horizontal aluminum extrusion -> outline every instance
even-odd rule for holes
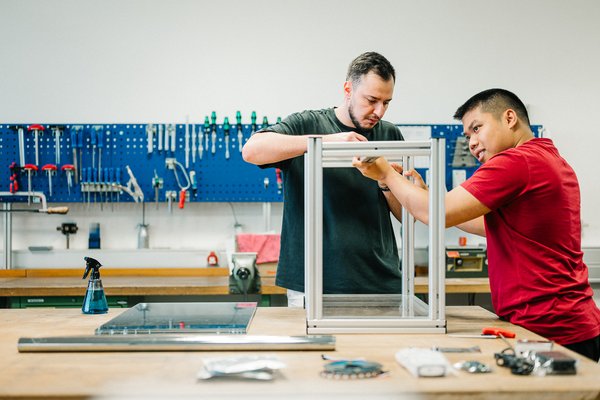
[[[247,351],[258,350],[282,351],[289,350],[335,350],[336,341],[334,336],[324,335],[290,336],[231,335],[122,335],[109,336],[105,335],[89,336],[44,337],[36,338],[20,338],[18,342],[18,352],[102,352],[159,351],[233,351],[240,350]]]

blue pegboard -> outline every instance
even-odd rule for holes
[[[119,183],[125,186],[129,178],[124,167],[129,165],[143,192],[146,202],[155,202],[155,191],[152,185],[155,173],[164,180],[159,193],[159,202],[165,202],[167,190],[179,194],[179,190],[174,173],[166,167],[166,159],[174,158],[185,167],[185,124],[175,124],[175,151],[165,150],[164,134],[169,124],[154,124],[156,129],[152,141],[153,152],[148,153],[147,124],[67,124],[61,125],[43,124],[44,132],[38,136],[38,163],[35,162],[35,137],[28,129],[29,124],[2,124],[0,128],[0,157],[4,170],[0,174],[0,191],[8,191],[10,183],[10,172],[8,167],[13,161],[20,165],[19,156],[18,128],[23,129],[25,164],[36,164],[40,170],[32,177],[33,191],[44,191],[49,202],[88,202],[86,189],[100,182]],[[192,138],[192,129],[196,129],[195,162],[190,152],[188,172],[195,171],[198,190],[188,190],[190,202],[282,202],[281,188],[277,184],[275,169],[261,169],[242,160],[238,136],[238,124],[230,125],[229,144],[229,159],[226,155],[224,124],[211,124],[206,133],[204,124],[188,124],[190,143]],[[478,161],[471,157],[464,142],[463,127],[459,124],[443,125],[422,125],[430,128],[432,137],[442,137],[446,139],[446,182],[449,191],[452,187],[452,177],[456,170],[463,170],[466,178],[470,177],[479,166]],[[60,170],[64,164],[73,164],[73,131],[79,132],[75,141],[79,166],[83,172],[79,184],[74,184],[69,193],[65,172]],[[48,177],[40,168],[46,164],[56,164],[55,138],[52,127],[63,128],[58,141],[60,160],[57,173],[52,179],[53,193],[50,197]],[[117,201],[116,191],[90,193],[90,202],[106,202]],[[93,132],[102,132],[102,172],[98,176],[99,142],[93,143]],[[242,144],[246,142],[257,126],[242,124]],[[22,170],[19,174],[21,191],[27,190],[27,174]],[[204,133],[202,159],[198,151],[200,132]],[[536,125],[532,127],[535,136],[542,137],[543,127]],[[119,201],[133,202],[130,196],[123,192],[118,197]],[[158,150],[159,140],[157,135],[162,125],[162,150]],[[0,201],[27,201],[22,199],[0,197]],[[216,139],[213,154],[212,135],[213,126],[216,132]],[[458,145],[464,156],[456,159]],[[182,172],[178,168],[179,180],[184,183]],[[418,169],[422,175],[426,177],[426,170]]]
[[[34,134],[28,131],[29,124],[2,124],[0,128],[0,156],[4,170],[0,175],[0,191],[9,191],[10,173],[8,167],[13,161],[20,165],[19,152],[18,128],[23,129],[25,164],[35,164],[39,169],[32,177],[33,191],[44,191],[49,202],[88,202],[86,187],[102,187],[99,183],[108,183],[105,187],[110,189],[110,183],[115,181],[125,186],[129,178],[124,167],[129,165],[144,194],[145,201],[155,201],[155,192],[152,183],[155,172],[164,181],[159,193],[159,201],[163,202],[167,191],[180,192],[174,173],[166,167],[166,158],[174,158],[185,167],[185,124],[175,124],[175,151],[158,150],[158,124],[154,124],[157,132],[153,136],[153,151],[148,154],[147,124],[71,124],[57,125],[64,130],[59,139],[60,162],[57,173],[52,178],[53,196],[49,195],[48,175],[40,170],[44,164],[56,164],[55,138],[51,128],[56,125],[43,124],[44,130],[38,137],[38,163],[35,162],[35,144]],[[213,154],[212,135],[208,135],[209,149],[205,148],[207,141],[203,141],[203,153],[201,159],[198,150],[199,134],[195,146],[195,163],[190,152],[188,172],[195,171],[197,184],[197,191],[188,190],[190,202],[273,202],[282,201],[281,190],[277,185],[275,169],[261,169],[242,160],[236,123],[231,125],[229,139],[229,158],[226,158],[225,133],[222,124],[215,124],[216,138]],[[75,184],[68,190],[66,173],[60,169],[64,164],[73,164],[72,131],[77,131],[81,142],[75,139],[78,163],[83,172],[79,184]],[[116,193],[111,197],[102,197],[111,192],[100,190],[91,196],[91,202],[116,200]],[[98,139],[93,147],[93,133],[97,131],[102,131],[102,141],[101,172],[98,176],[98,162],[101,153]],[[249,124],[242,124],[242,145],[251,136],[253,126]],[[27,191],[27,174],[22,169],[19,174],[21,191]],[[197,133],[205,129],[203,124],[189,124],[190,141],[193,127]],[[129,195],[121,193],[118,201],[133,201]],[[185,184],[181,169],[178,168],[179,180]],[[167,124],[162,124],[164,133]],[[120,176],[115,175],[120,170]]]

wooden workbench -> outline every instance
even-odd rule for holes
[[[528,399],[595,399],[600,397],[600,366],[579,356],[578,374],[574,376],[514,376],[507,369],[494,366],[492,374],[472,375],[463,372],[442,378],[415,378],[395,362],[394,353],[402,347],[461,346],[480,345],[482,353],[446,353],[451,363],[470,358],[494,365],[493,353],[506,347],[500,339],[477,339],[455,338],[440,334],[354,334],[336,335],[337,350],[328,354],[334,357],[347,358],[365,357],[383,364],[388,376],[367,380],[347,381],[323,379],[318,375],[324,364],[317,351],[259,352],[120,352],[98,353],[17,353],[18,337],[81,335],[91,335],[95,328],[123,310],[112,309],[106,315],[84,315],[77,309],[38,308],[34,309],[0,309],[0,356],[3,366],[0,376],[0,398],[102,398],[171,399],[176,398],[265,399],[399,399]],[[288,365],[274,382],[251,382],[222,380],[196,381],[196,375],[205,356],[276,354]],[[305,315],[302,309],[278,308],[259,308],[248,334],[301,335],[305,334]],[[525,330],[500,321],[492,314],[478,307],[447,307],[448,333],[476,334],[485,326],[495,326],[513,329],[519,338],[538,339],[539,337]]]
[[[104,268],[102,272],[102,280],[106,295],[110,296],[179,295],[225,295],[229,293],[228,268],[176,269],[116,269]],[[0,297],[27,296],[83,296],[88,282],[81,279],[82,271],[73,269],[32,269],[28,270],[16,270],[0,271]],[[446,283],[446,293],[490,293],[488,278],[447,278]],[[261,277],[261,295],[285,294],[286,290],[275,285],[275,277]],[[428,293],[427,277],[415,277],[415,293],[424,294]]]

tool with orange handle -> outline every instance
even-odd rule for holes
[[[511,338],[515,338],[516,336],[517,335],[513,332],[506,329],[499,328],[495,327],[487,327],[482,329],[482,335],[493,335],[497,337]]]
[[[469,338],[481,338],[485,339],[506,338],[515,338],[516,334],[513,332],[506,329],[499,328],[495,327],[486,327],[482,329],[482,334],[449,334],[448,337]]]

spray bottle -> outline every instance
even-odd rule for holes
[[[86,264],[86,268],[82,279],[84,279],[90,274],[87,290],[83,301],[82,312],[85,314],[102,314],[108,312],[108,306],[100,276],[99,269],[102,265],[95,259],[88,257],[84,257]]]

